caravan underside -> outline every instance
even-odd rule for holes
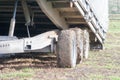
[[[88,56],[89,46],[90,43],[90,48],[98,49],[102,49],[106,34],[106,25],[103,25],[101,21],[100,17],[97,16],[96,12],[91,4],[92,3],[88,0],[0,0],[0,26],[1,24],[0,31],[1,29],[0,34],[1,35],[3,36],[0,36],[0,54],[15,53],[37,52],[53,52],[57,51],[59,60],[58,61],[60,65],[64,65],[62,67],[66,66],[75,67],[77,58],[82,58],[81,56],[82,52],[85,58],[87,58]],[[63,56],[68,59],[64,62],[64,58],[61,56],[65,55]],[[62,48],[66,46],[66,49]],[[68,62],[68,64],[66,63],[65,62]]]
[[[76,0],[78,1],[73,0],[69,1],[71,0],[25,0],[27,4],[30,13],[29,14],[30,18],[31,16],[32,25],[33,23],[32,27],[29,27],[31,35],[32,36],[34,36],[43,32],[44,32],[55,29],[67,29],[73,27],[78,27],[82,28],[86,27],[90,29],[89,30],[93,37],[95,36],[97,39],[99,43],[103,43],[104,39],[105,39],[106,31],[104,27],[107,27],[107,24],[106,26],[101,24],[100,20],[94,9],[95,8],[91,5],[91,1],[85,0]],[[10,20],[12,17],[14,10],[14,5],[16,0],[1,0],[0,3],[0,13],[1,11],[0,18],[0,25],[2,25],[0,28],[1,31],[0,32],[1,35],[8,35],[9,31],[10,24]],[[26,37],[28,36],[27,31],[25,24],[26,22],[26,18],[24,10],[22,3],[22,0],[18,0],[18,4],[16,18],[16,24],[15,28],[14,35],[20,37]],[[93,41],[94,41],[94,39],[90,39]],[[95,4],[94,1],[93,3]],[[22,34],[21,32],[22,30]],[[3,26],[5,27],[2,27]]]

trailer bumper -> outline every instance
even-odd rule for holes
[[[31,52],[39,52],[46,51],[46,50],[45,47],[46,49],[47,47],[47,51],[53,52],[53,49],[54,41],[57,40],[58,35],[56,34],[58,34],[58,30],[54,30],[56,31],[51,31],[38,35],[34,37],[29,38],[17,39],[13,40],[1,41],[0,44],[0,54],[16,53],[20,53]],[[43,50],[44,48],[45,49],[45,50]]]

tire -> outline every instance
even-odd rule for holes
[[[77,64],[81,63],[83,59],[83,31],[79,28],[75,28],[71,29],[74,30],[76,34],[76,39],[77,45],[76,43],[77,51]]]
[[[58,38],[57,49],[57,62],[59,67],[67,67],[72,68],[76,66],[77,55],[76,42],[76,35],[74,31],[72,30],[65,30],[61,31],[61,32]]]
[[[89,41],[89,33],[87,29],[84,29],[83,32],[83,45],[84,43],[83,48],[83,57],[86,59],[88,59],[89,51],[89,44],[90,46]]]

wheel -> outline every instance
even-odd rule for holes
[[[58,38],[57,49],[57,62],[59,67],[68,67],[72,68],[76,66],[77,55],[76,42],[76,35],[74,31],[72,30],[65,30],[61,31],[61,32]]]
[[[81,63],[83,58],[83,31],[79,28],[75,28],[71,29],[74,30],[76,34],[76,39],[77,45],[76,43],[77,51],[77,64]]]
[[[89,33],[87,29],[84,29],[83,32],[83,45],[84,43],[83,48],[83,57],[86,59],[88,59],[89,51]]]

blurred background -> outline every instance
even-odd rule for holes
[[[110,20],[120,20],[120,0],[109,0],[109,16]]]

